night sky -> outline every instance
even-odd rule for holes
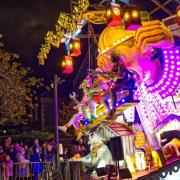
[[[39,65],[37,57],[40,47],[41,43],[43,43],[43,39],[48,30],[54,30],[57,20],[59,16],[60,10],[64,10],[69,8],[68,4],[68,0],[6,0],[1,0],[0,5],[0,33],[2,33],[3,37],[4,48],[8,51],[20,54],[20,58],[23,66],[27,66],[31,68],[31,75],[34,75],[38,77],[43,77],[46,85],[50,84],[53,78],[53,75],[56,73],[67,81],[59,88],[59,93],[60,97],[67,98],[69,92],[73,90],[73,81],[76,74],[88,50],[87,43],[87,39],[81,39],[82,55],[74,59],[74,72],[70,75],[65,75],[61,74],[60,65],[63,56],[67,54],[66,49],[64,44],[60,44],[60,48],[52,48],[49,54],[44,67]],[[146,9],[148,4],[148,10],[150,11],[156,7],[152,2],[150,4],[148,0],[140,2],[133,0],[132,3],[138,3],[141,9]],[[154,19],[165,17],[168,15],[161,11],[157,11],[154,15]],[[98,26],[94,26],[95,33],[100,33],[105,26],[100,25]],[[172,7],[172,12],[175,11],[175,7],[177,6],[177,1],[168,5],[171,9]],[[87,34],[87,26],[82,29],[82,34]],[[91,0],[90,3],[95,3],[101,2]]]

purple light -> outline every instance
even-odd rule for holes
[[[122,99],[122,102],[125,102],[125,99]]]
[[[171,65],[171,69],[174,69],[176,67],[173,65]]]
[[[180,82],[180,77],[179,79],[180,74],[180,70],[179,53],[179,47],[175,47],[175,48],[163,50],[164,64],[163,66],[164,68],[162,72],[161,77],[158,82],[154,85],[150,87],[146,87],[146,89],[150,92],[158,92],[159,95],[163,98],[165,98],[171,95],[175,90],[179,84]]]

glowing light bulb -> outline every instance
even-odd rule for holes
[[[107,17],[109,18],[111,15],[111,10],[109,8],[106,13]]]
[[[120,16],[120,9],[116,8],[113,8],[113,12],[116,16]]]
[[[74,46],[75,49],[79,49],[80,47],[80,43],[79,42],[75,42],[74,45]]]
[[[138,16],[138,11],[132,11],[132,16],[133,18],[137,18],[139,15]]]
[[[127,11],[124,15],[124,20],[127,21],[128,20],[130,16],[128,12]]]
[[[62,67],[63,67],[67,64],[63,61],[62,60],[62,65],[61,63]]]

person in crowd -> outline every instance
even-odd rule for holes
[[[47,143],[46,146],[46,152],[45,157],[45,161],[50,162],[52,162],[55,158],[55,154],[56,156],[54,149],[53,151],[53,146],[49,143]]]
[[[12,158],[13,162],[17,163],[15,162],[17,162],[17,158],[16,157],[19,152],[21,148],[19,144],[19,143],[16,142],[14,145],[13,153],[12,154]]]
[[[6,154],[3,149],[1,145],[0,147],[0,163],[2,163],[3,162],[6,155]]]
[[[9,150],[12,144],[12,140],[11,137],[8,137],[4,139],[4,143],[3,148],[6,153],[9,153]]]
[[[42,169],[42,164],[40,163],[42,160],[40,154],[39,149],[38,147],[34,147],[33,149],[33,153],[30,157],[30,162],[32,162],[31,169],[32,174],[33,178],[33,180],[39,180],[41,179]]]
[[[18,176],[22,178],[28,178],[30,175],[30,171],[29,164],[27,163],[31,162],[27,159],[26,160],[25,154],[25,150],[24,148],[20,148],[19,152],[16,156],[17,161],[19,164],[18,172]]]
[[[4,162],[3,160],[2,167],[3,170],[2,171],[3,180],[12,180],[13,178],[13,163],[9,155],[5,155]]]
[[[24,145],[25,153],[25,157],[28,159],[30,159],[30,154],[29,150],[28,145]]]
[[[80,159],[81,158],[80,151],[77,144],[73,144],[71,147],[70,153],[70,157],[69,160],[73,160]]]
[[[39,150],[40,154],[42,154],[42,148],[39,143],[39,141],[40,140],[36,139],[35,138],[33,146],[30,148],[30,155],[34,153],[33,152],[34,147],[37,147]]]
[[[87,156],[85,155],[89,154],[90,150],[89,152],[89,148],[88,145],[86,141],[86,137],[85,136],[81,137],[77,142],[77,144],[79,151],[79,152],[81,156],[82,157]]]

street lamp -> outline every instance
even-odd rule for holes
[[[57,74],[55,74],[54,77],[53,85],[54,87],[54,104],[55,120],[55,125],[56,141],[56,148],[57,152],[56,157],[57,163],[59,159],[59,139],[58,124],[58,94],[57,96],[58,84],[64,83],[63,82],[66,80],[58,80]]]

